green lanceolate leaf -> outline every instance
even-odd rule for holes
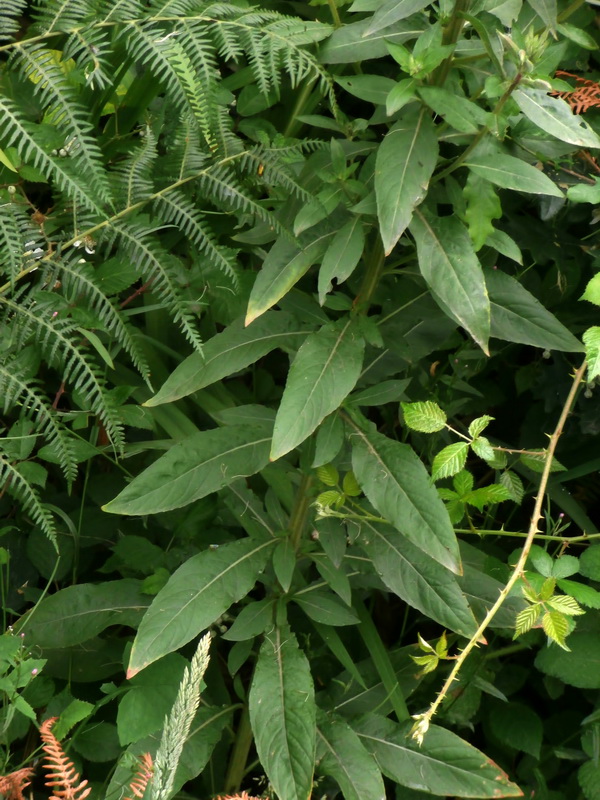
[[[266,636],[258,657],[249,696],[250,719],[259,758],[278,797],[282,800],[308,800],[312,790],[316,735],[316,712],[313,683],[307,658],[300,649],[293,633],[286,627],[277,626]]]
[[[537,168],[518,158],[503,154],[495,153],[484,155],[471,155],[463,165],[468,167],[477,175],[502,188],[514,190],[532,194],[540,194],[563,198],[563,194],[553,181]]]
[[[430,287],[435,298],[439,298],[452,315],[473,337],[487,354],[490,325],[490,307],[483,272],[466,229],[456,217],[439,218],[417,211],[410,225],[410,229],[416,240],[420,271]]]
[[[426,109],[408,111],[401,120],[394,125],[386,135],[377,152],[375,172],[375,189],[380,230],[386,255],[390,253],[410,222],[415,208],[421,203],[425,196],[429,180],[436,165],[438,146],[432,121]]]
[[[358,624],[359,619],[348,606],[339,600],[335,595],[317,590],[311,590],[295,595],[293,599],[313,621],[335,627]]]
[[[545,349],[572,352],[581,352],[583,347],[576,337],[528,291],[516,280],[500,270],[487,270],[485,275],[491,303],[491,336],[513,342],[518,342]]]
[[[344,282],[353,272],[361,257],[365,243],[364,228],[358,215],[345,224],[335,235],[325,253],[319,272],[318,285],[319,301],[322,306],[327,294],[331,289],[334,278],[338,285]]]
[[[435,795],[474,798],[520,797],[522,793],[517,785],[509,781],[505,773],[481,752],[452,732],[435,725],[430,726],[421,746],[409,736],[411,722],[397,724],[388,719],[372,714],[362,719],[356,728],[359,737],[364,745],[375,757],[383,773],[404,786]]]
[[[249,299],[245,322],[247,326],[278,302],[322,255],[336,232],[330,221],[316,225],[300,237],[300,245],[296,244],[284,235],[274,244],[264,261],[254,283]]]
[[[268,463],[268,451],[271,437],[269,427],[260,425],[240,425],[199,432],[176,444],[153,464],[141,473],[113,500],[102,508],[110,513],[136,515],[162,512],[184,506],[222,488],[238,478],[256,473]]]
[[[361,522],[362,530],[359,542],[371,560],[377,572],[387,587],[408,604],[445,627],[469,638],[476,631],[477,623],[453,574],[431,558],[391,527],[379,523]]]
[[[488,238],[495,233],[492,220],[502,218],[502,207],[494,186],[488,181],[471,171],[468,176],[463,192],[467,205],[465,216],[473,246],[476,253],[487,242]]]
[[[373,756],[365,749],[358,736],[346,721],[339,719],[329,719],[324,716],[317,729],[317,768],[319,773],[333,777],[341,788],[345,800],[385,800],[385,790],[380,770]]]
[[[30,616],[24,618],[14,627],[18,631],[24,630],[29,644],[44,648],[66,648],[86,641],[96,636],[109,626],[115,624],[133,627],[137,626],[149,603],[150,598],[140,593],[141,581],[130,579],[125,579],[96,585],[83,583],[65,588],[43,599]]]
[[[364,344],[352,319],[343,319],[322,328],[307,337],[292,363],[279,409],[276,417],[270,456],[273,461],[287,453],[307,438],[317,427],[325,417],[336,409],[353,389],[358,379],[362,365]]]
[[[309,327],[296,321],[291,315],[280,311],[270,311],[244,329],[243,320],[239,319],[204,344],[202,354],[194,353],[189,356],[177,367],[154,397],[145,402],[144,406],[154,406],[175,401],[247,367],[277,347],[286,346],[293,347],[303,341]]]
[[[484,110],[471,101],[453,92],[443,88],[430,86],[430,87],[419,87],[419,94],[427,105],[438,115],[442,117],[450,125],[460,132],[471,134],[476,133],[481,126],[486,124],[487,114]]]
[[[394,441],[376,432],[357,430],[351,435],[353,471],[366,496],[376,509],[385,517],[409,540],[433,559],[458,574],[461,569],[457,541],[447,511],[433,486],[424,465],[409,445]]]
[[[404,19],[421,10],[429,4],[424,0],[386,0],[378,7],[371,20],[364,35],[368,36],[386,28],[399,20]]]
[[[131,677],[162,656],[175,650],[190,641],[218,619],[231,605],[244,597],[253,587],[259,574],[264,568],[275,540],[261,541],[248,538],[201,552],[189,559],[173,573],[166,585],[156,596],[141,623],[131,653],[127,675]]]
[[[544,90],[529,88],[515,91],[512,96],[519,107],[526,117],[543,130],[561,140],[582,147],[600,148],[600,138],[595,132],[581,117],[574,114],[567,102],[560,98],[551,96]]]

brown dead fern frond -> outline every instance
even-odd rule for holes
[[[57,717],[46,719],[40,726],[40,736],[42,740],[45,757],[44,769],[48,770],[48,779],[45,785],[51,788],[53,792],[48,800],[84,800],[91,790],[86,779],[82,781],[73,764],[67,757],[60,743],[51,730],[57,719]]]
[[[270,800],[267,798],[258,798],[250,795],[245,791],[234,795],[220,796],[214,800]]]
[[[148,753],[144,753],[139,758],[138,769],[131,782],[129,788],[130,794],[137,798],[142,798],[145,792],[147,786],[154,773],[152,756]],[[129,796],[124,800],[132,800]]]
[[[596,82],[565,71],[560,70],[555,73],[555,77],[566,77],[574,79],[577,85],[571,91],[551,92],[552,95],[564,99],[571,107],[575,114],[580,114],[593,107],[600,107],[600,84]]]
[[[0,776],[0,794],[7,800],[25,800],[23,790],[30,784],[30,780],[33,774],[33,768],[23,768],[12,772],[5,776]]]

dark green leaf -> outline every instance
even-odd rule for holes
[[[265,639],[259,654],[249,695],[250,718],[259,758],[276,793],[283,800],[308,800],[311,793],[314,765],[316,734],[316,710],[313,685],[308,660],[299,648],[294,634],[287,628],[276,627]]]
[[[333,595],[319,590],[310,590],[293,596],[294,602],[298,604],[309,617],[319,623],[326,625],[338,626],[353,625],[360,621],[350,608]]]
[[[557,197],[563,197],[563,194],[553,181],[542,172],[526,162],[515,157],[499,153],[484,155],[472,155],[463,163],[477,175],[502,188],[510,189],[527,193],[547,195]]]
[[[364,344],[351,318],[337,321],[308,336],[292,363],[275,422],[270,457],[273,461],[284,455],[302,442],[314,431],[324,418],[338,407],[354,387],[359,377],[362,365]]]
[[[320,773],[333,777],[341,788],[345,800],[385,800],[386,794],[380,771],[374,758],[364,747],[354,730],[343,719],[330,719],[324,718],[319,725],[317,732],[317,768]]]
[[[371,559],[376,570],[386,586],[408,604],[445,627],[469,638],[476,630],[477,624],[454,575],[424,553],[391,527],[378,523],[362,522],[363,530],[359,542]]]
[[[456,538],[445,507],[431,483],[426,469],[409,445],[394,441],[376,432],[355,431],[351,437],[353,470],[358,481],[369,500],[381,514],[385,517],[409,540],[433,559],[455,572],[460,573],[460,558]]]
[[[245,539],[202,552],[192,557],[176,570],[166,585],[156,596],[141,623],[131,653],[127,676],[131,677],[162,656],[175,650],[190,641],[221,616],[231,605],[244,597],[253,587],[259,574],[264,568],[274,541],[259,542],[253,539]]]
[[[296,347],[303,341],[309,326],[299,323],[289,314],[279,311],[270,311],[244,329],[243,320],[239,319],[204,344],[202,354],[194,353],[186,358],[169,377],[156,395],[144,403],[145,406],[156,406],[163,403],[168,403],[195,392],[245,368],[277,347],[285,346]]]
[[[411,111],[395,124],[386,135],[377,152],[375,171],[375,188],[381,236],[384,244],[385,253],[389,254],[410,223],[415,207],[419,205],[426,195],[428,183],[436,164],[438,149],[437,139],[431,118],[425,109]]]
[[[337,285],[343,283],[352,273],[360,260],[364,247],[365,239],[363,225],[358,215],[345,224],[335,235],[325,253],[319,272],[318,285],[319,301],[322,306],[326,296],[331,289],[334,278]]]
[[[175,445],[149,467],[136,476],[128,486],[113,500],[102,509],[115,514],[138,515],[163,512],[186,505],[222,488],[238,478],[256,473],[268,463],[268,452],[271,438],[268,427],[258,426],[232,426],[226,428],[202,431]]]
[[[461,222],[455,217],[438,218],[417,211],[410,225],[411,232],[415,236],[420,270],[431,289],[435,298],[439,298],[454,318],[469,332],[487,354],[490,325],[490,305],[483,273],[467,231]]]
[[[551,96],[543,89],[526,88],[517,90],[513,93],[513,97],[520,109],[530,120],[544,131],[561,140],[580,147],[600,148],[600,139],[593,129],[580,117],[574,114],[567,102],[560,98]]]

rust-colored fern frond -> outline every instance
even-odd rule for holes
[[[44,769],[48,770],[48,779],[45,785],[51,788],[53,792],[48,800],[84,800],[91,791],[87,780],[81,780],[73,764],[67,757],[60,743],[51,730],[57,718],[46,719],[40,726],[40,736],[43,742],[46,763],[43,764]]]
[[[33,774],[33,768],[23,768],[12,772],[5,776],[0,776],[0,794],[4,796],[5,800],[25,800],[23,790],[30,784],[30,780]]]
[[[560,70],[555,73],[556,77],[566,77],[574,79],[577,85],[571,91],[552,92],[552,96],[557,96],[565,100],[571,107],[576,114],[580,114],[593,107],[600,107],[600,84],[596,82],[565,71]]]
[[[130,794],[137,798],[142,798],[149,782],[153,775],[153,761],[150,753],[144,753],[139,758],[138,769],[131,782],[129,788]],[[132,800],[128,796],[125,800]]]
[[[245,791],[234,795],[220,796],[215,799],[217,800],[270,800],[267,798],[262,799],[250,795]]]

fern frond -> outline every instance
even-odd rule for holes
[[[152,792],[152,800],[169,800],[178,764],[193,721],[200,702],[201,682],[209,662],[208,654],[211,638],[210,634],[206,634],[200,641],[189,667],[185,669],[174,704],[164,723],[160,744],[156,754],[154,780],[151,786]]]
[[[24,475],[19,471],[18,466],[13,464],[2,450],[2,439],[0,439],[0,495],[7,491],[13,496],[20,501],[24,509],[52,543],[57,551],[57,534],[53,518],[50,512],[41,502],[38,492]]]
[[[46,720],[40,725],[40,736],[43,743],[42,748],[45,755],[44,769],[48,770],[47,780],[45,785],[51,788],[53,792],[49,800],[84,800],[91,791],[87,780],[82,780],[74,767],[73,763],[67,758],[61,745],[52,732],[52,728],[57,718],[53,717]]]
[[[23,65],[26,76],[35,85],[34,92],[41,102],[48,118],[66,134],[66,147],[69,156],[82,171],[85,178],[94,185],[94,190],[99,200],[107,204],[111,202],[110,193],[103,166],[101,153],[92,135],[93,130],[72,86],[68,82],[54,53],[39,44],[31,46],[18,48],[15,56]]]
[[[74,388],[90,403],[91,410],[102,422],[112,443],[118,450],[122,449],[124,441],[123,426],[108,394],[94,362],[83,350],[81,345],[75,341],[76,327],[69,321],[54,316],[40,303],[17,302],[0,295],[0,304],[5,306],[22,325],[17,325],[17,333],[21,341],[30,334],[39,345],[48,363],[56,365],[61,371],[62,380],[66,384],[72,383]]]
[[[173,140],[160,164],[161,174],[165,187],[198,174],[206,165],[209,157],[205,150],[203,150],[195,119],[190,115],[183,116],[175,121],[175,128]]]
[[[180,280],[183,267],[180,261],[158,245],[150,236],[152,232],[137,226],[121,224],[113,224],[113,229],[121,240],[133,263],[146,280],[152,280],[152,288],[166,304],[175,320],[190,343],[201,352],[202,348],[201,339],[196,329],[192,313],[186,308],[187,302],[182,296],[177,284]]]
[[[139,758],[137,771],[130,783],[129,791],[135,798],[143,798],[147,786],[154,774],[153,760],[149,753],[144,753]],[[129,796],[124,800],[132,800]]]
[[[38,432],[55,448],[58,460],[70,490],[77,473],[77,463],[74,457],[71,441],[56,412],[43,392],[41,382],[35,379],[27,378],[13,361],[4,365],[0,364],[0,397],[2,401],[3,412],[7,413],[12,407],[20,407],[21,415],[33,419],[36,423]]]
[[[169,57],[171,50],[170,38],[178,35],[179,30],[175,27],[167,33],[158,25],[135,21],[122,30],[121,36],[128,51],[133,59],[149,68],[158,81],[162,84],[176,111],[180,111],[189,106],[188,99],[184,88],[181,83],[180,78]]]
[[[69,167],[68,159],[62,159],[48,155],[36,140],[35,130],[36,126],[22,119],[20,111],[10,99],[4,96],[0,96],[0,115],[3,121],[0,137],[5,146],[14,146],[25,163],[30,162],[50,179],[55,181],[59,189],[89,209],[101,215],[102,211],[92,196],[84,178]]]
[[[200,177],[198,182],[200,191],[211,201],[229,211],[234,210],[253,215],[257,218],[269,224],[279,233],[286,233],[278,219],[270,212],[253,199],[240,187],[234,174],[225,166],[220,165],[205,172]]]
[[[125,206],[130,206],[149,197],[154,192],[153,179],[153,173],[157,158],[156,139],[151,129],[148,125],[144,131],[141,141],[124,161],[117,165],[113,173],[116,178],[115,183],[118,196]]]
[[[56,1],[40,4],[36,10],[35,16],[39,26],[45,33],[60,31],[64,32],[76,27],[80,27],[85,21],[93,22],[95,17],[95,9],[93,0],[54,0]]]
[[[13,281],[22,267],[24,247],[25,242],[22,233],[22,229],[26,223],[24,209],[15,203],[0,205],[0,273],[6,274],[10,281]]]
[[[66,42],[63,53],[63,61],[73,59],[86,78],[86,82],[92,86],[96,86],[100,89],[105,89],[113,85],[113,68],[109,59],[112,52],[112,44],[106,29],[102,27],[88,27],[84,29],[75,28],[70,34]]]
[[[100,0],[97,11],[103,24],[110,22],[138,19],[143,15],[144,9],[141,0]]]
[[[116,341],[129,355],[133,363],[148,384],[150,372],[145,356],[135,339],[134,330],[126,322],[125,318],[114,304],[96,282],[91,264],[72,257],[70,261],[47,260],[46,265],[54,268],[61,277],[63,287],[66,297],[72,302],[79,302],[84,298],[87,308],[95,312],[107,331],[114,337]]]
[[[216,68],[212,44],[201,34],[194,36],[190,36],[189,28],[183,27],[180,33],[185,35],[186,48],[181,40],[172,40],[169,44],[168,58],[179,79],[199,128],[210,150],[214,151],[216,146],[211,129],[211,119],[213,111]],[[195,57],[195,64],[186,49],[191,49]]]
[[[20,17],[27,6],[28,0],[3,0],[2,7],[0,10],[0,42],[8,42],[14,40],[14,35],[20,30]]]
[[[206,224],[202,216],[182,193],[176,191],[172,191],[167,194],[162,195],[155,200],[154,207],[159,217],[167,222],[172,222],[186,234],[189,239],[208,260],[212,265],[232,279],[233,283],[237,285],[237,277],[235,267],[235,252],[220,246],[215,242],[213,232]]]
[[[4,796],[5,800],[25,800],[23,790],[30,785],[31,779],[33,775],[33,768],[23,768],[12,772],[5,776],[0,776],[0,793]]]
[[[267,185],[275,185],[285,190],[288,195],[296,197],[302,201],[307,202],[313,199],[313,195],[297,182],[291,172],[280,159],[278,151],[260,146],[247,151],[241,159],[240,164],[242,170],[261,175],[261,181]]]
[[[209,2],[198,0],[152,0],[150,4],[150,18],[163,17],[168,16],[179,17],[188,16],[194,13],[201,13],[206,7],[212,4]]]

